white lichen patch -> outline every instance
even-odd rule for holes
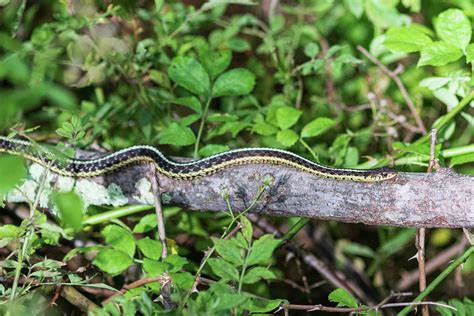
[[[124,195],[122,190],[120,186],[114,183],[111,183],[107,188],[109,195],[109,199],[110,205],[114,206],[115,207],[124,205],[128,203],[128,198]]]
[[[151,182],[146,178],[141,178],[135,185],[135,187],[138,191],[139,195],[135,195],[134,194],[133,199],[137,201],[141,204],[153,204],[155,203]]]

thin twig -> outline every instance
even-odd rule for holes
[[[161,196],[158,181],[158,177],[156,173],[156,169],[154,165],[151,165],[153,177],[152,175],[151,179],[152,189],[155,201],[155,209],[157,217],[157,225],[159,237],[162,245],[162,251],[161,258],[163,259],[167,258],[167,253],[166,234],[164,222],[164,218],[162,210],[161,201]]]
[[[445,250],[440,253],[437,253],[435,257],[431,260],[427,262],[425,266],[426,274],[428,275],[432,273],[452,260],[452,258],[460,254],[468,243],[466,239],[461,239],[458,243]],[[414,271],[404,274],[401,279],[398,283],[396,287],[399,291],[403,291],[407,289],[417,282],[419,274],[419,269],[414,270]]]
[[[147,284],[152,283],[158,282],[163,286],[169,283],[170,282],[170,278],[166,276],[160,275],[161,276],[149,277],[141,279],[140,279],[129,284],[124,286],[119,292],[117,292],[110,296],[101,303],[105,304],[112,301],[116,296],[125,294],[128,291],[132,289],[140,287]]]
[[[426,133],[426,129],[423,122],[412,101],[406,89],[399,76],[398,76],[402,69],[399,66],[396,70],[392,71],[383,64],[374,56],[363,47],[361,46],[357,46],[357,49],[363,54],[372,62],[376,65],[387,75],[395,82],[403,97],[418,126],[418,133]]]

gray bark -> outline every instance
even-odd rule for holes
[[[396,178],[381,182],[367,183],[327,179],[318,177],[286,167],[269,165],[245,165],[231,168],[210,176],[191,181],[175,180],[159,175],[159,184],[163,203],[178,205],[189,210],[198,210],[221,211],[227,209],[225,194],[229,197],[234,212],[244,211],[255,199],[258,189],[270,178],[270,183],[261,197],[251,211],[276,216],[293,216],[345,222],[408,227],[474,227],[474,176],[458,174],[445,168],[434,174],[420,173],[400,173]],[[136,165],[102,177],[78,180],[73,187],[90,188],[90,193],[84,188],[79,192],[89,204],[111,204],[118,206],[125,204],[153,204],[149,179],[153,175],[147,165]],[[50,188],[67,190],[72,188],[63,188],[57,183],[69,183],[53,175],[49,180]],[[8,197],[10,201],[19,202],[22,198],[17,194]],[[107,188],[97,197],[97,187]],[[114,197],[107,196],[109,191],[113,192]]]

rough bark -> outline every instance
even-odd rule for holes
[[[234,212],[245,210],[255,198],[258,190],[269,178],[270,183],[264,193],[251,211],[276,216],[294,216],[345,222],[408,227],[474,227],[474,176],[460,175],[446,168],[434,174],[420,173],[400,173],[396,178],[382,182],[366,183],[326,179],[313,176],[287,167],[268,165],[245,165],[231,168],[214,175],[190,181],[175,180],[162,176],[158,177],[163,204],[179,205],[189,210],[199,210],[220,211],[228,209],[223,195],[228,195]],[[108,188],[112,186],[120,188],[121,198],[114,200],[104,194],[98,199],[95,188],[89,192],[80,191],[84,198],[88,199],[90,194],[96,196],[87,204],[113,204],[117,206],[125,204],[153,204],[153,200],[143,187],[144,180],[147,191],[151,169],[144,165],[136,165],[106,176],[82,180],[88,182],[81,187],[92,187],[96,185]],[[50,187],[56,189],[69,189],[57,184],[67,182],[54,175],[50,180]],[[21,201],[18,195],[9,201]],[[77,181],[75,187],[80,187]]]

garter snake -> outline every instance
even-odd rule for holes
[[[131,164],[144,163],[151,163],[156,166],[157,172],[171,178],[185,180],[190,180],[215,173],[238,165],[251,164],[261,164],[282,165],[317,176],[333,179],[363,182],[375,182],[387,180],[395,177],[398,173],[386,168],[365,170],[333,168],[321,165],[293,153],[279,149],[261,148],[236,149],[191,162],[177,162],[167,157],[154,147],[144,145],[134,146],[94,159],[82,159],[68,158],[64,160],[54,158],[54,154],[43,146],[34,145],[27,141],[8,138],[0,136],[0,152],[22,156],[45,167],[53,172],[63,176],[80,178],[100,176],[120,169]]]

